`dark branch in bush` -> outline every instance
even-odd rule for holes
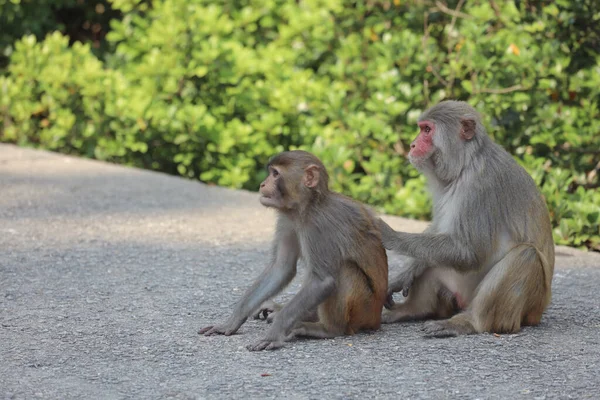
[[[466,19],[471,19],[473,18],[469,15],[458,11],[462,5],[462,0],[457,7],[457,10],[453,10],[449,8],[440,1],[436,1],[436,6],[437,7],[432,10],[438,10],[446,14],[450,15],[454,17],[458,17]]]
[[[526,89],[521,85],[519,84],[510,87],[504,88],[488,88],[476,89],[476,93],[482,93],[499,94],[503,94]]]

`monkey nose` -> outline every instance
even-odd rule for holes
[[[413,141],[410,146],[411,149],[413,149],[417,146],[416,145]]]

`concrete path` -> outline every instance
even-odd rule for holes
[[[600,255],[558,247],[553,301],[540,326],[514,335],[481,335],[440,340],[422,338],[420,323],[385,325],[380,332],[336,339],[292,342],[279,351],[252,353],[244,349],[268,328],[264,322],[249,321],[232,337],[201,337],[196,332],[201,327],[224,319],[242,291],[264,266],[273,229],[274,213],[261,207],[255,194],[218,188],[170,176],[0,144],[0,399],[224,398],[263,399],[401,398],[414,399],[600,398]],[[397,229],[419,232],[425,224],[389,216],[386,220]],[[299,278],[279,298],[288,299],[299,289]],[[391,274],[397,271],[401,258],[391,254]]]

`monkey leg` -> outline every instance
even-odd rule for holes
[[[419,277],[415,279],[411,289],[403,303],[394,305],[389,309],[383,311],[381,323],[390,323],[421,320],[431,318],[437,318],[442,317],[447,314],[446,311],[451,301],[441,294],[438,283],[432,276],[431,270],[428,270]]]
[[[318,315],[317,310],[314,310],[309,312],[303,317],[301,321],[304,322],[317,322],[319,319]],[[267,313],[267,317],[262,319],[265,319],[267,323],[271,323],[275,320],[274,319],[278,313],[278,311],[276,312]],[[259,319],[261,318],[256,318]]]
[[[351,335],[363,330],[378,330],[381,325],[381,313],[386,299],[387,287],[387,259],[382,249],[381,254],[374,254],[370,260],[360,260],[356,262],[349,262],[345,265],[340,281],[339,290],[335,303],[326,304],[319,310],[320,322],[335,320],[335,324],[329,323],[330,329],[336,330],[346,334]],[[357,262],[363,263],[362,267]]]
[[[253,319],[258,320],[264,320],[268,323],[272,323],[274,319],[277,314],[284,306],[271,300],[269,300],[262,304],[259,310],[253,315]],[[314,322],[318,321],[318,317],[317,310],[311,310],[301,321],[310,322]]]
[[[470,312],[466,311],[456,315],[449,319],[438,321],[428,321],[423,325],[423,330],[428,337],[438,337],[436,338],[453,337],[463,335],[472,334],[477,332],[472,323],[473,318]]]
[[[393,294],[401,291],[404,297],[407,297],[410,289],[415,279],[425,272],[429,267],[424,263],[418,260],[410,259],[403,266],[401,271],[394,278],[389,281],[388,290],[388,296],[386,300],[385,307],[389,309],[394,306]]]
[[[545,276],[548,269],[544,256],[540,254],[536,248],[529,244],[521,244],[516,246],[501,260],[495,265],[481,283],[473,303],[474,325],[478,332],[514,333],[519,331],[522,323],[526,325],[535,325],[540,322],[542,314],[550,300],[550,277]]]
[[[365,274],[356,263],[350,262],[343,267],[338,278],[338,285],[335,290],[317,309],[318,318],[312,322],[308,322],[306,319],[296,325],[293,331],[295,336],[301,336],[321,338],[331,338],[347,334],[351,335],[361,330],[371,330],[380,328],[381,318],[381,312],[385,298],[386,284],[380,285],[377,289],[365,278]],[[379,291],[376,295],[375,290]]]
[[[478,287],[476,294],[469,308],[463,312],[447,320],[441,321],[431,321],[425,324],[424,329],[428,336],[439,337],[446,337],[483,332],[514,333],[520,331],[522,325],[534,325],[540,322],[542,314],[550,299],[550,290],[547,286],[543,256],[540,256],[536,248],[528,244],[523,244],[515,247],[489,271]]]
[[[328,327],[324,324],[320,322],[301,322],[296,326],[292,332],[293,337],[300,336],[318,338],[331,338],[342,335],[345,333],[341,330],[335,330]]]
[[[311,311],[310,311],[303,317],[302,321],[305,322],[317,322],[319,321],[318,310],[316,309]]]

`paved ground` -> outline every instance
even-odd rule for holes
[[[0,145],[0,398],[32,399],[105,398],[278,398],[460,398],[596,398],[600,397],[600,256],[559,247],[553,301],[540,326],[515,335],[482,335],[443,340],[423,339],[419,324],[386,325],[381,332],[331,340],[297,341],[276,352],[250,353],[244,347],[267,329],[263,322],[250,321],[233,337],[202,337],[196,334],[197,329],[225,317],[245,286],[263,268],[274,219],[273,213],[261,207],[255,194],[218,188],[160,174]],[[397,218],[386,218],[395,228],[420,232],[424,224]],[[285,300],[299,289],[296,280],[282,296]],[[391,256],[391,271],[396,270],[401,258]]]

